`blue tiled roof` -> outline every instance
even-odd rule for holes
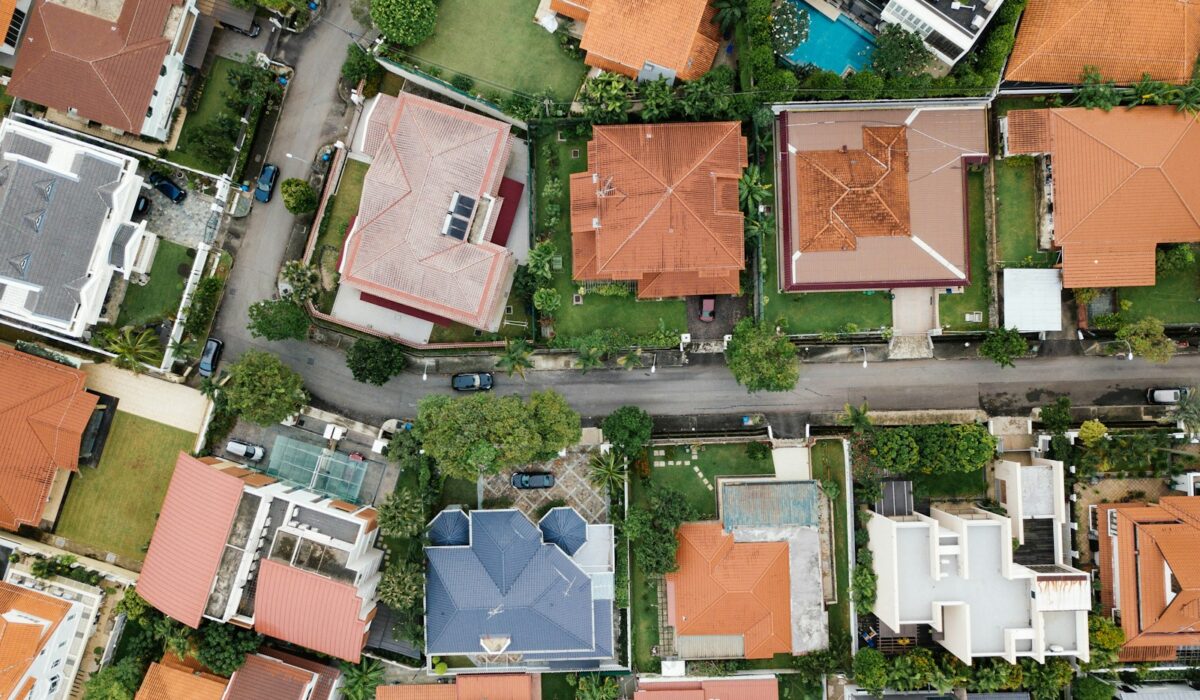
[[[429,538],[433,545],[440,546],[463,546],[469,543],[469,534],[470,522],[468,517],[463,511],[455,509],[448,509],[440,512],[431,522],[429,528]]]
[[[542,519],[539,524],[545,541],[559,546],[569,555],[573,556],[586,541],[587,533],[587,526],[585,521],[573,508],[565,507],[558,507],[550,510]]]

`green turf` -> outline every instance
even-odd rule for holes
[[[692,469],[697,466],[715,489],[718,476],[735,475],[774,475],[774,467],[770,456],[757,458],[750,455],[745,444],[701,446],[698,458],[689,465],[652,467],[650,477],[652,483],[683,494],[696,509],[700,520],[716,518],[716,496]],[[652,460],[686,460],[690,458],[688,446],[666,447],[667,456],[652,457]]]
[[[967,192],[969,204],[970,283],[961,294],[941,294],[939,301],[940,323],[945,330],[956,331],[972,331],[983,330],[988,327],[989,309],[989,286],[990,278],[987,262],[987,243],[984,204],[984,172],[974,170],[968,173]],[[983,319],[980,323],[965,322],[965,313],[980,310],[983,314]]]
[[[1147,316],[1156,318],[1166,324],[1192,324],[1200,322],[1200,254],[1197,262],[1180,271],[1157,273],[1155,285],[1150,287],[1128,287],[1118,289],[1119,300],[1132,302],[1132,306],[1123,315],[1135,320]]]
[[[118,328],[128,325],[141,326],[173,315],[177,312],[191,267],[194,262],[194,256],[188,248],[165,240],[160,240],[149,275],[149,281],[144,287],[130,283],[121,306],[117,322]]]
[[[512,292],[507,303],[513,310],[512,314],[505,313],[498,333],[478,332],[476,328],[456,323],[449,326],[434,325],[430,338],[430,343],[457,343],[496,340],[506,338],[532,338],[531,320],[527,312],[527,302]]]
[[[193,151],[190,137],[196,129],[213,119],[226,109],[225,91],[230,89],[227,78],[229,70],[238,63],[230,58],[217,57],[213,62],[206,79],[200,99],[195,110],[189,111],[182,127],[179,142],[175,150],[169,153],[167,157],[170,161],[211,173],[224,173],[231,163],[216,163]]]
[[[1015,157],[994,161],[995,185],[996,229],[999,263],[1009,266],[1043,265],[1048,258],[1046,253],[1038,252],[1036,166],[1032,158],[1024,157]]]
[[[630,612],[632,616],[633,652],[632,656],[635,671],[644,673],[649,672],[658,672],[661,662],[651,654],[652,647],[658,644],[658,601],[656,588],[650,585],[645,575],[637,564],[635,554],[631,560],[631,575]]]
[[[337,194],[330,197],[324,213],[325,220],[320,225],[321,232],[317,242],[317,249],[327,246],[340,250],[345,240],[350,219],[357,214],[360,202],[363,184],[368,168],[367,164],[357,160],[349,159],[345,164],[338,186]]]
[[[447,478],[443,485],[439,510],[451,505],[464,505],[470,508],[476,508],[478,495],[476,483],[467,480],[455,478]]]
[[[570,57],[560,49],[556,38],[533,21],[537,0],[441,0],[438,4],[437,25],[433,36],[411,51],[417,59],[441,69],[443,79],[450,80],[454,73],[466,74],[475,80],[474,92],[485,93],[512,90],[533,94],[547,88],[552,89],[558,98],[567,100],[572,97],[584,78],[586,67],[581,60]]]
[[[576,697],[576,687],[567,681],[574,674],[550,674],[546,673],[541,675],[541,698],[560,700],[574,700]]]
[[[154,529],[157,517],[180,451],[191,451],[196,440],[195,434],[126,413],[118,411],[111,426],[98,467],[93,469],[85,467],[73,476],[55,531],[59,536],[141,561]]]
[[[829,638],[849,638],[851,604],[849,592],[850,577],[848,549],[854,534],[846,532],[847,510],[845,497],[847,486],[845,476],[845,455],[841,440],[819,440],[811,450],[813,478],[821,482],[832,481],[838,484],[839,496],[834,499],[833,526],[835,557],[836,593],[838,602],[828,607]]]
[[[915,474],[910,477],[913,482],[914,493],[917,497],[930,498],[957,498],[976,497],[981,499],[986,497],[986,490],[985,473],[983,469],[970,472],[959,472],[943,474],[925,475]]]
[[[677,299],[658,301],[638,301],[632,297],[608,297],[593,293],[585,295],[581,305],[573,305],[572,300],[580,286],[571,279],[572,269],[569,188],[569,175],[586,169],[586,140],[551,141],[557,150],[558,164],[555,168],[541,156],[541,144],[548,142],[544,139],[537,143],[535,153],[538,158],[538,182],[544,184],[552,174],[562,182],[562,193],[558,199],[561,210],[558,226],[554,229],[552,240],[562,258],[562,269],[555,273],[554,284],[563,303],[554,316],[554,328],[557,335],[570,338],[581,336],[598,329],[619,329],[637,336],[656,332],[661,326],[669,331],[686,332],[686,302]],[[541,196],[538,191],[536,212],[539,230],[547,220],[546,207],[552,200]],[[572,151],[578,151],[578,156],[573,158]]]

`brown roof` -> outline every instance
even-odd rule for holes
[[[310,671],[318,675],[318,679],[310,700],[328,700],[334,685],[341,676],[340,672],[336,667],[323,663],[294,655],[286,652],[271,648],[264,648],[259,651],[260,655],[280,660],[292,666]]]
[[[21,525],[38,525],[51,485],[59,469],[77,471],[82,436],[99,398],[84,391],[85,374],[79,370],[21,352],[6,346],[0,346],[0,527],[14,531]]]
[[[915,108],[794,110],[780,114],[784,134],[777,183],[785,197],[778,215],[781,227],[781,288],[790,291],[845,289],[882,289],[905,286],[963,285],[969,282],[965,175],[968,163],[987,160],[986,104],[946,106],[932,103]]]
[[[1200,0],[1029,0],[1020,23],[1014,47],[1006,68],[1005,79],[1011,81],[1079,84],[1085,66],[1095,66],[1105,78],[1126,84],[1135,82],[1145,73],[1158,80],[1180,83],[1189,81],[1200,47]]]
[[[738,180],[747,164],[746,138],[742,137],[739,122],[681,124],[597,126],[588,145],[588,171],[570,176],[573,277],[578,280],[637,280],[639,298],[738,293],[738,272],[744,268],[743,218],[738,205]]]
[[[310,684],[315,687],[317,676],[314,672],[299,668],[280,660],[256,654],[247,655],[245,662],[230,678],[228,690],[224,700],[308,700],[308,691]]]
[[[402,685],[379,686],[376,692],[376,700],[531,700],[534,696],[533,676],[526,674],[462,674],[456,677],[453,685],[440,684]]]
[[[168,664],[164,663],[152,663],[134,700],[222,700],[226,687],[226,682],[207,674],[192,672],[183,667]]]
[[[41,651],[44,643],[51,637],[70,609],[71,603],[5,582],[0,582],[0,617],[15,611],[48,624],[27,624],[14,619],[0,618],[0,697],[25,697],[14,692],[27,671]]]
[[[584,63],[635,78],[647,62],[675,71],[677,79],[688,80],[699,78],[711,68],[717,53],[720,37],[718,28],[713,21],[715,10],[707,0],[551,0],[551,10],[586,23],[580,46],[587,53]]]
[[[1089,287],[1146,286],[1155,284],[1155,249],[1161,243],[1200,241],[1200,182],[1193,176],[1194,165],[1200,158],[1200,131],[1193,116],[1169,106],[1149,106],[1107,112],[1080,108],[1041,110],[1018,110],[1008,113],[1009,153],[1050,153],[1054,167],[1054,242],[1063,252],[1063,284],[1068,288]]]
[[[364,602],[355,586],[269,559],[260,562],[259,579],[255,596],[255,629],[263,634],[354,663],[358,662],[365,644],[368,625],[374,610],[363,612]]]
[[[457,689],[453,685],[441,684],[387,685],[376,687],[376,700],[458,700]]]
[[[777,677],[754,679],[711,679],[700,681],[690,681],[639,683],[639,687],[634,696],[634,700],[779,700]]]
[[[116,23],[49,0],[35,0],[7,92],[13,96],[62,111],[73,108],[81,117],[129,132],[140,133],[171,38],[162,35],[172,8],[181,4],[180,0],[126,0]]]
[[[684,523],[678,530],[677,571],[667,575],[670,624],[674,625],[677,636],[702,635],[743,635],[744,658],[769,658],[777,653],[789,653],[792,649],[788,544],[784,542],[734,542],[733,536],[724,531],[720,522]]]

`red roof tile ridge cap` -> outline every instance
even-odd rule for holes
[[[1098,0],[1085,0],[1072,15],[1063,20],[1061,24],[1046,36],[1042,42],[1029,50],[1026,58],[1018,64],[1005,69],[1005,75],[1017,72],[1027,63],[1035,57],[1040,55],[1041,50],[1049,43],[1053,40],[1081,14],[1086,10],[1090,10],[1091,6],[1095,4]],[[1022,14],[1022,19],[1027,19],[1028,7]]]
[[[57,447],[63,431],[63,425],[75,404],[80,398],[80,391],[72,391],[71,395],[45,408],[29,417],[30,422],[36,421],[45,423],[53,427],[55,445],[47,445],[41,441],[41,437],[33,430],[35,438],[47,451],[51,457],[51,461],[55,462],[54,457],[57,453]],[[62,410],[58,411],[59,417],[56,422],[46,421],[41,418],[46,412],[60,406],[65,402],[69,405]],[[56,465],[58,468],[73,469],[78,465]]]
[[[1060,236],[1056,228],[1055,233],[1056,243],[1064,242],[1087,221],[1095,215],[1113,195],[1122,190],[1128,182],[1146,167],[1134,161],[1070,119],[1067,115],[1070,109],[1052,109],[1051,114],[1052,119],[1049,128],[1050,147],[1052,155],[1056,138],[1055,120],[1063,122],[1089,139],[1126,161],[1133,167],[1133,171],[1126,178],[1116,185],[1099,201],[1094,205],[1090,211],[1077,222],[1075,226],[1065,231]]]
[[[1184,209],[1188,211],[1196,224],[1200,227],[1200,217],[1189,205],[1187,200],[1177,188],[1173,179],[1165,169],[1165,164],[1175,153],[1183,141],[1197,125],[1198,117],[1193,115],[1189,124],[1182,129],[1178,137],[1165,154],[1161,161],[1156,166],[1148,166],[1160,171],[1171,190],[1175,193]]]

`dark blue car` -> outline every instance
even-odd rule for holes
[[[254,196],[257,201],[265,203],[269,202],[272,196],[278,173],[278,166],[269,163],[264,165],[264,167],[257,182]]]
[[[187,198],[187,192],[169,178],[159,173],[155,172],[150,174],[148,180],[149,184],[173,202],[177,204],[181,203]]]

